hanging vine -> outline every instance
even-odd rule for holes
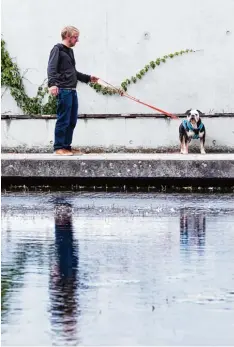
[[[49,94],[47,103],[43,104],[44,98],[48,93],[48,88],[44,86],[44,83],[39,87],[36,96],[31,98],[27,94],[23,82],[23,77],[20,73],[19,69],[16,63],[12,59],[6,49],[4,40],[1,40],[1,85],[9,89],[12,96],[15,100],[17,104],[22,110],[26,114],[32,115],[45,114],[56,114],[56,98],[50,95]]]
[[[145,67],[139,71],[136,75],[126,79],[121,84],[122,89],[126,92],[128,88],[128,87],[131,83],[135,83],[138,81],[136,80],[141,80],[146,73],[151,69],[154,69],[162,63],[166,63],[166,60],[171,59],[177,56],[185,54],[191,52],[195,52],[194,50],[190,49],[185,49],[187,50],[182,50],[179,52],[172,53],[168,55],[163,56],[162,58],[158,58],[154,61],[150,61],[149,64],[145,65]],[[115,90],[109,87],[104,87],[97,83],[90,83],[90,86],[95,89],[96,92],[102,92],[102,94],[107,95],[105,94],[111,95],[118,94],[118,91]]]
[[[48,89],[45,85],[45,82],[39,87],[36,96],[31,98],[26,93],[23,82],[23,78],[17,65],[10,56],[6,48],[6,44],[4,40],[1,40],[1,85],[9,89],[12,96],[15,100],[17,104],[25,114],[31,115],[48,114],[56,114],[56,98],[48,94]],[[166,55],[150,62],[134,76],[128,78],[121,83],[121,87],[123,91],[127,91],[129,85],[142,79],[145,74],[152,69],[154,69],[169,59],[191,52],[196,52],[192,49],[188,49]],[[97,93],[101,93],[104,95],[111,95],[118,94],[117,91],[109,87],[104,87],[97,83],[89,83],[89,86],[93,88]],[[48,101],[44,103],[45,96],[48,96]]]

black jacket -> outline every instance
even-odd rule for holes
[[[85,83],[91,82],[90,81],[91,76],[78,72],[75,67],[75,60],[73,50],[69,48],[62,44],[56,44],[53,48],[50,53],[47,71],[48,77],[48,87],[55,86],[62,88],[76,88],[77,84],[77,80]]]

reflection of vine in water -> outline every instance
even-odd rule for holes
[[[24,273],[24,268],[26,264],[27,260],[27,253],[25,245],[22,250],[18,253],[17,254],[16,258],[12,264],[2,264],[1,269],[1,306],[2,318],[7,311],[9,306],[9,302],[10,296],[14,287],[18,286],[18,287],[22,286],[22,281],[18,280],[23,277]]]
[[[43,261],[41,257],[42,257],[42,245],[33,245],[29,244],[25,244],[19,248],[15,251],[16,255],[15,259],[10,263],[5,264],[2,260],[1,271],[1,314],[3,319],[9,308],[11,294],[15,293],[14,292],[15,288],[22,288],[24,284],[22,279],[24,275],[29,256],[32,262],[32,256],[36,256],[37,260],[41,263]],[[35,255],[34,250],[36,253]]]
[[[7,50],[5,41],[1,39],[1,84],[7,88],[9,88],[12,96],[15,100],[18,106],[23,110],[24,114],[31,115],[41,115],[39,114],[49,115],[56,114],[56,98],[50,95],[48,97],[48,101],[44,104],[44,99],[48,94],[48,89],[45,85],[46,80],[38,89],[36,96],[31,98],[27,94],[23,82],[23,76],[21,76],[20,71],[16,63],[14,63]],[[121,84],[123,91],[127,91],[128,86],[132,83],[136,84],[137,80],[141,80],[146,73],[152,69],[154,69],[164,63],[169,59],[194,51],[190,49],[188,49],[169,54],[150,62],[134,76],[126,79]],[[109,87],[104,87],[97,83],[89,83],[90,87],[94,89],[98,93],[100,92],[104,95],[112,95],[117,94],[117,91],[112,89]]]

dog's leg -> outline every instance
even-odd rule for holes
[[[180,143],[180,154],[183,154],[184,152],[184,137],[183,137]]]
[[[205,143],[204,132],[200,133],[199,132],[200,142],[200,148],[201,154],[206,154],[204,146]]]
[[[182,149],[181,154],[188,154],[188,148],[189,142],[187,137],[185,136],[183,136],[182,145]]]
[[[200,139],[200,144],[201,154],[206,154],[206,151],[205,151],[203,139]]]
[[[183,154],[183,145],[184,144],[180,143],[180,154]]]
[[[182,122],[179,127],[179,132],[180,148],[180,154],[183,154],[184,152],[184,132],[185,132]]]
[[[181,149],[180,153],[182,154],[186,154],[186,147],[185,140],[185,136],[182,137],[181,145]]]

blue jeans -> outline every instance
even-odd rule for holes
[[[63,89],[59,89],[59,93],[57,97],[57,119],[55,127],[55,131],[54,150],[61,149],[66,149],[71,150],[71,146],[73,135],[74,129],[76,125],[78,116],[78,99],[76,90]]]

